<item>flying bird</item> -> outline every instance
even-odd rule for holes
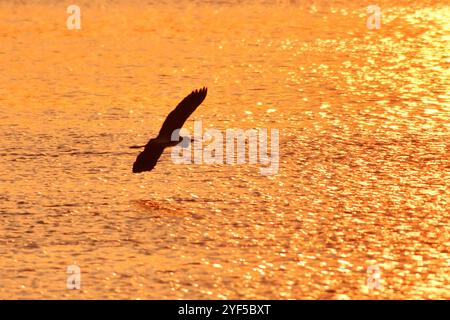
[[[146,171],[152,171],[165,148],[177,145],[184,138],[180,137],[178,141],[172,141],[171,137],[174,130],[181,129],[183,125],[189,117],[204,100],[207,94],[207,87],[193,91],[181,101],[173,111],[169,113],[162,126],[157,137],[150,139],[146,145],[129,147],[132,148],[145,148],[137,157],[132,169],[133,173],[138,173]]]

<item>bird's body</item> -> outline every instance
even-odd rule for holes
[[[182,139],[180,136],[179,140],[172,141],[172,134],[175,130],[180,129],[189,117],[203,101],[207,94],[207,88],[206,87],[194,91],[183,99],[172,112],[168,115],[163,124],[157,137],[149,140],[149,142],[144,146],[135,146],[131,148],[137,148],[144,147],[144,150],[137,157],[133,165],[133,173],[139,173],[145,171],[151,171],[155,166],[158,160],[165,148],[177,145]]]

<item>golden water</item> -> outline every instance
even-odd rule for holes
[[[0,9],[0,298],[191,298],[355,299],[376,298],[450,298],[449,254],[450,140],[449,63],[450,6],[444,1],[376,1],[382,10],[381,30],[368,30],[366,24],[368,3],[350,0],[316,1],[212,1],[204,2],[76,1],[81,8],[81,30],[66,29],[66,1],[40,1],[1,1]],[[208,97],[191,119],[202,119],[204,127],[280,129],[280,173],[275,176],[261,176],[257,165],[175,165],[167,151],[153,172],[137,175],[130,173],[136,152],[126,146],[144,143],[157,132],[166,114],[191,90],[206,85],[209,89]],[[81,290],[66,290],[66,266],[75,264],[81,267]],[[367,286],[367,268],[375,264],[381,269],[381,288],[370,290]]]

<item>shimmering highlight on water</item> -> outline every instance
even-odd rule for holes
[[[444,1],[377,1],[383,15],[381,30],[366,29],[366,7],[354,1],[311,1],[245,4],[225,1],[160,3],[129,1],[80,1],[83,29],[71,32],[65,28],[65,3],[50,0],[37,2],[0,2],[0,218],[0,298],[218,298],[329,299],[354,298],[450,298],[449,247],[450,150],[449,53],[450,9]],[[214,128],[278,128],[280,132],[280,173],[276,176],[261,176],[256,165],[174,165],[167,152],[151,174],[133,175],[130,168],[136,154],[128,145],[143,143],[157,132],[165,116],[186,93],[205,84],[209,87],[208,98],[194,116]],[[66,290],[66,267],[71,264],[79,264],[82,274],[81,290]],[[368,290],[366,268],[375,264],[382,270],[380,290]]]

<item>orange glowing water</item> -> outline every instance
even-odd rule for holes
[[[202,1],[157,3],[133,1],[77,1],[81,9],[81,30],[66,29],[66,2],[48,1],[1,1],[0,13],[0,298],[190,298],[358,299],[365,298],[450,298],[449,263],[450,149],[449,57],[450,9],[444,1],[377,1],[383,13],[380,30],[367,30],[367,4],[349,0],[272,2]],[[144,143],[157,132],[165,116],[188,92],[205,84],[209,89],[208,97],[192,118],[202,119],[205,126],[217,128],[278,128],[280,132],[280,173],[275,176],[261,176],[256,165],[174,165],[167,151],[153,172],[134,176],[130,170],[137,152],[126,146]],[[81,268],[81,290],[66,290],[66,268],[73,263]],[[367,287],[367,268],[379,265],[381,287],[373,291]]]

